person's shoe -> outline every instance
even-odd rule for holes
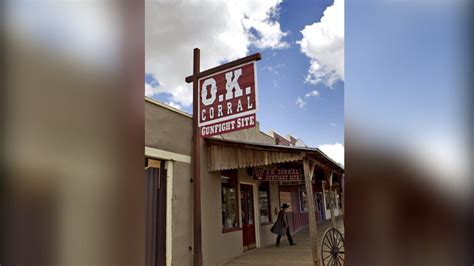
[[[290,246],[292,246],[296,245],[296,243],[291,243]]]
[[[279,248],[280,246],[280,244],[276,244],[276,247]]]

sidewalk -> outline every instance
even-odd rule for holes
[[[223,265],[230,266],[255,265],[287,266],[292,265],[296,266],[305,265],[312,266],[312,258],[310,246],[309,227],[305,227],[295,234],[293,238],[297,245],[293,246],[289,246],[287,239],[283,236],[280,248],[275,247],[274,245],[255,249],[246,252],[241,256]],[[318,244],[320,245],[325,230],[331,227],[331,221],[329,220],[318,224]],[[344,230],[342,217],[337,217],[336,224],[337,229],[341,231],[344,235]]]

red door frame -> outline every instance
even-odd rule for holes
[[[242,227],[243,243],[243,247],[244,251],[255,248],[256,246],[256,234],[255,225],[256,221],[254,213],[255,212],[254,207],[253,186],[248,184],[240,184],[241,202],[241,211]],[[249,203],[253,207],[249,210]],[[253,223],[249,223],[251,219]]]

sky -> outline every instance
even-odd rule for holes
[[[186,84],[184,78],[192,73],[193,47],[199,47],[201,51],[201,71],[257,52],[262,53],[262,60],[257,62],[257,75],[259,108],[257,115],[261,131],[266,132],[272,130],[284,136],[290,134],[312,147],[319,147],[333,159],[343,164],[344,148],[344,0],[324,0],[220,1],[183,1],[147,1],[145,10],[146,60],[145,95],[192,114],[192,91],[191,84]]]
[[[367,143],[380,143],[387,147],[409,153],[412,159],[444,180],[447,186],[466,187],[461,180],[468,175],[469,167],[472,163],[469,156],[469,101],[471,88],[468,83],[471,76],[469,64],[469,55],[473,48],[469,46],[469,0],[355,0],[346,2],[346,56],[345,60],[347,72],[346,79],[345,110],[346,132],[348,136],[354,134],[351,128],[355,128],[367,139]]]

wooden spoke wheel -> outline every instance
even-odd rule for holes
[[[337,229],[333,227],[334,228],[330,228],[324,233],[321,248],[321,257],[323,266],[340,266],[344,265],[345,259],[344,239],[342,234]]]

